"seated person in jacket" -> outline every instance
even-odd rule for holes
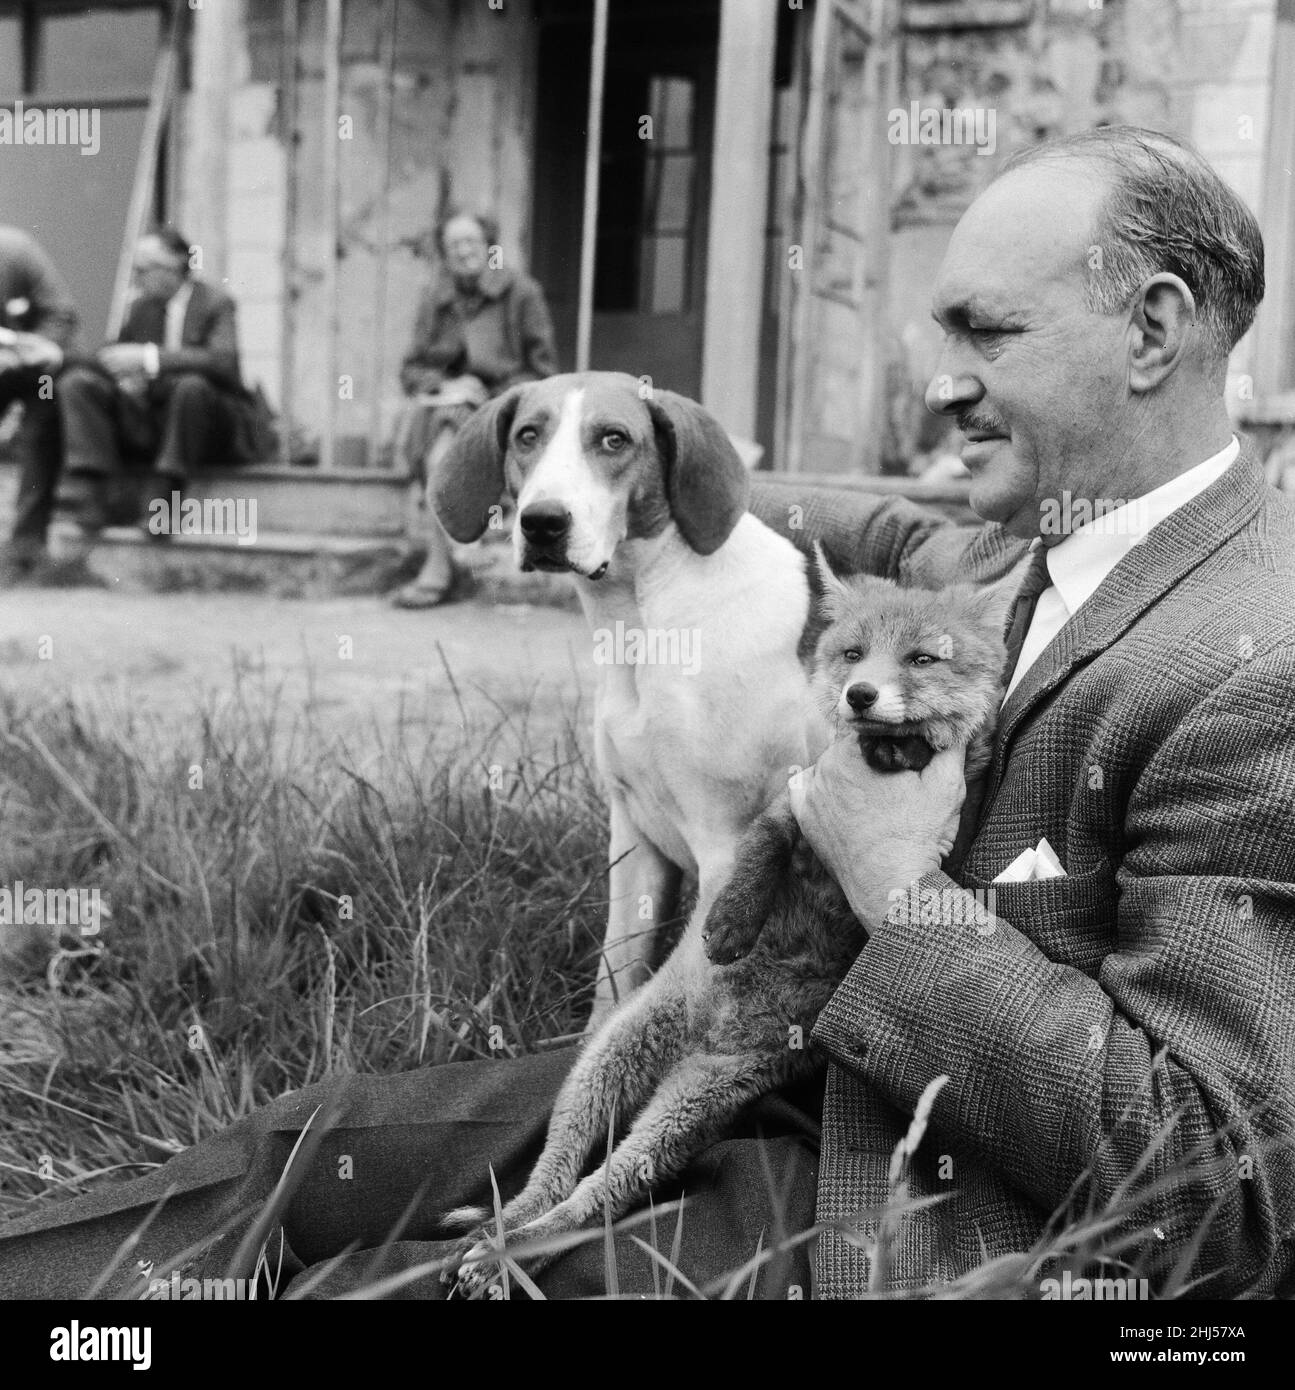
[[[191,249],[186,239],[171,228],[147,233],[139,240],[134,265],[135,295],[118,342],[102,347],[95,359],[69,367],[59,384],[58,394],[64,434],[65,468],[61,498],[85,531],[135,519],[139,505],[124,477],[127,471],[153,468],[161,495],[181,489],[192,471],[208,465],[252,461],[255,408],[241,381],[234,301],[223,291],[190,274]]]
[[[399,452],[424,486],[433,466],[467,416],[481,403],[514,385],[555,374],[557,365],[551,321],[540,285],[526,275],[498,264],[498,232],[491,218],[455,212],[441,219],[436,238],[442,261],[440,275],[424,295],[417,315],[413,345],[401,368],[401,385],[413,401],[404,419]],[[402,607],[431,607],[447,598],[454,579],[449,541],[429,505],[424,500],[427,557],[417,578],[396,593],[395,602]]]
[[[0,560],[3,576],[12,579],[28,574],[44,556],[46,532],[52,511],[61,461],[59,422],[52,384],[75,334],[77,315],[64,283],[44,250],[23,229],[0,225],[0,417],[15,402],[22,402],[23,419],[14,445],[21,467],[12,534]]]

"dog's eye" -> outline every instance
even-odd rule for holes
[[[530,447],[535,443],[538,438],[538,431],[535,427],[527,426],[518,431],[515,437],[515,443],[523,447]]]
[[[857,663],[862,660],[862,651],[856,648],[846,649],[843,655],[846,660],[852,663]]]
[[[618,431],[609,431],[602,436],[602,444],[605,449],[611,452],[616,452],[622,449],[629,441],[626,435]]]
[[[922,667],[928,666],[937,662],[938,658],[927,653],[921,652],[917,652],[912,654],[909,660],[912,665]]]

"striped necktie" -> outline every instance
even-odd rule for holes
[[[1032,543],[1029,565],[1008,615],[1005,632],[1006,660],[1004,670],[1004,686],[1010,683],[1022,650],[1039,597],[1052,584],[1047,567],[1047,550],[1040,539]]]

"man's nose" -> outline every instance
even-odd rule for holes
[[[946,346],[925,391],[924,399],[927,409],[936,415],[954,415],[979,401],[984,393],[982,385],[974,376],[960,370]]]

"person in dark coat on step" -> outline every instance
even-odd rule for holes
[[[92,534],[108,524],[133,522],[139,510],[138,474],[153,470],[155,491],[163,497],[182,489],[193,470],[255,460],[255,404],[241,380],[235,304],[228,294],[192,274],[189,242],[173,229],[160,229],[140,238],[134,264],[135,294],[118,341],[102,348],[94,359],[71,366],[61,380],[58,393],[65,443],[64,484],[60,496],[84,531]]]
[[[33,571],[43,558],[62,457],[59,416],[53,386],[76,333],[77,313],[65,285],[49,256],[28,233],[14,226],[0,226],[0,418],[19,402],[23,417],[12,442],[21,467],[11,539],[0,550],[0,579],[18,579]]]

